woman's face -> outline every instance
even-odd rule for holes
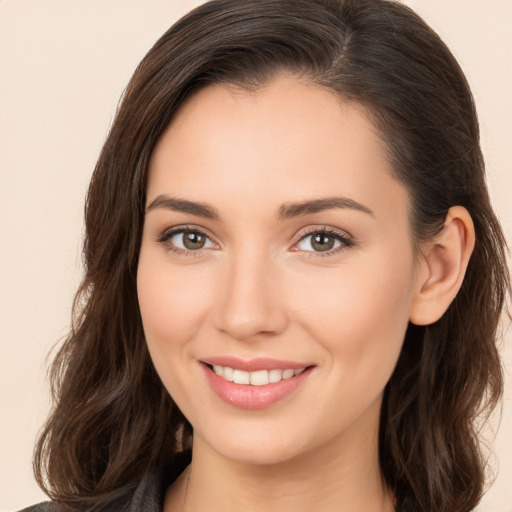
[[[419,287],[408,220],[408,196],[403,186],[393,178],[381,141],[359,105],[340,102],[333,94],[319,87],[302,85],[292,78],[281,77],[255,94],[216,84],[200,90],[182,106],[156,147],[150,165],[145,222],[138,271],[138,296],[149,351],[163,383],[194,428],[195,440],[221,456],[240,461],[259,463],[281,462],[315,450],[368,446],[375,447],[382,394],[400,353],[414,297]]]

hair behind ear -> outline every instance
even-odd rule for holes
[[[444,227],[427,247],[444,246],[451,240],[459,243],[460,260],[458,272],[443,271],[443,252],[425,253],[423,290],[419,297],[420,304],[411,319],[399,360],[385,392],[382,410],[379,451],[382,468],[401,503],[419,504],[418,511],[443,510],[472,510],[481,500],[485,483],[486,460],[482,455],[478,431],[500,400],[503,388],[503,378],[496,336],[501,315],[510,290],[510,281],[505,252],[506,244],[500,227],[491,210],[482,207],[473,209],[472,226],[475,234],[462,228],[469,222],[457,220],[459,234],[454,229],[453,220],[460,219],[462,210],[458,208],[448,215]],[[429,259],[433,256],[440,268],[436,271]],[[438,311],[434,300],[440,297],[443,304]],[[425,475],[423,481],[415,477],[423,471]],[[464,268],[465,272],[462,282],[459,274]],[[446,311],[436,320],[437,315],[446,307]],[[451,303],[448,298],[458,290]],[[466,261],[469,250],[473,249],[471,257]]]

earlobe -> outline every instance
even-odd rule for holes
[[[440,319],[456,296],[462,284],[469,261],[474,248],[475,240],[474,226],[471,217],[466,209],[460,206],[454,206],[448,210],[443,229],[434,240],[425,243],[418,270],[416,286],[410,312],[410,321],[417,325],[429,325]]]

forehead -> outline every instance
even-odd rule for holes
[[[384,144],[362,105],[342,101],[331,91],[315,85],[304,84],[291,77],[281,77],[256,92],[249,92],[226,85],[212,85],[198,91],[184,103],[157,144],[151,160],[148,187],[148,200],[159,194],[166,193],[209,202],[221,193],[230,198],[231,205],[238,203],[255,208],[264,200],[266,205],[336,194],[350,197],[359,202],[371,200],[378,207],[389,208],[387,204],[380,204],[384,191],[392,201],[399,196],[402,202],[406,201],[406,193],[402,185],[392,178],[392,169],[386,157]]]

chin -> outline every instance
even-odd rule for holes
[[[265,432],[246,429],[242,435],[238,427],[236,433],[227,429],[220,433],[210,432],[202,438],[201,442],[206,444],[221,457],[241,464],[254,465],[272,465],[284,463],[297,457],[305,450],[297,435],[292,438],[288,435],[275,432]],[[194,433],[194,445],[198,435]]]

